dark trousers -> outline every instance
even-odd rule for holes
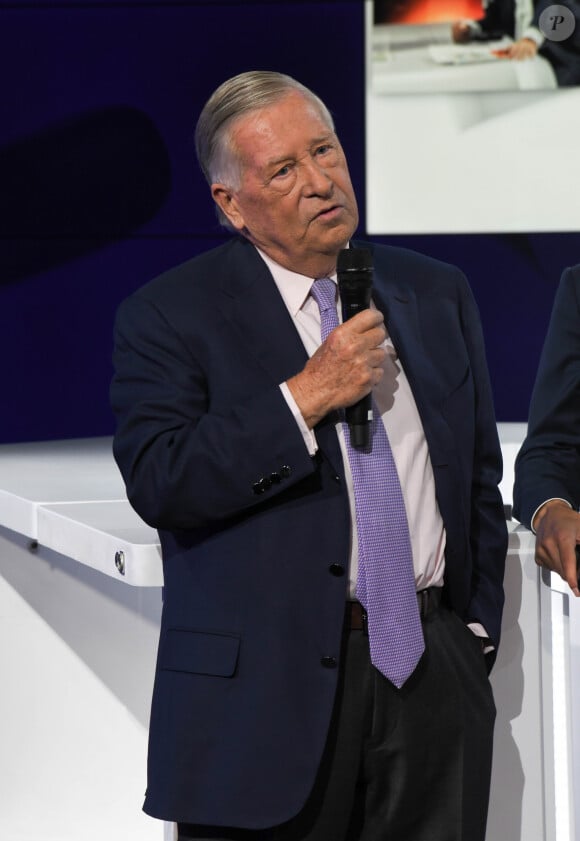
[[[495,707],[479,640],[452,612],[443,607],[429,614],[423,621],[426,651],[415,672],[400,691],[396,689],[370,664],[368,639],[362,631],[353,630],[345,632],[343,666],[329,737],[313,791],[299,816],[280,826],[258,831],[179,824],[179,839],[218,839],[222,841],[485,841]]]

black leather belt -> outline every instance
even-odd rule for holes
[[[430,613],[438,609],[441,604],[442,588],[438,587],[432,587],[417,592],[417,597],[419,612],[422,619],[426,618]],[[368,634],[367,615],[366,611],[358,601],[348,601],[346,607],[346,620],[348,627],[352,630],[362,630]]]

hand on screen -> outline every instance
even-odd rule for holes
[[[536,42],[529,38],[522,38],[507,47],[497,50],[493,50],[493,54],[500,58],[506,58],[514,60],[524,60],[532,58],[536,55],[538,48]]]
[[[456,21],[452,23],[451,32],[452,38],[455,43],[468,43],[471,39],[471,33],[469,25],[464,21]]]

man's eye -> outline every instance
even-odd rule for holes
[[[282,177],[283,177],[289,174],[290,170],[290,165],[286,165],[282,167],[277,171],[276,172],[274,176],[275,178]]]
[[[317,146],[316,153],[318,155],[323,155],[330,151],[332,147],[328,144],[325,144],[318,147]]]

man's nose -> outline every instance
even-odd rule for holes
[[[304,165],[303,180],[304,191],[306,195],[316,195],[327,196],[331,194],[333,189],[333,182],[326,170],[315,160],[313,159]]]

